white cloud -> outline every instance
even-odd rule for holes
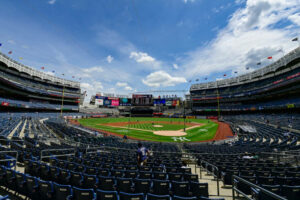
[[[103,86],[101,82],[95,81],[90,82],[92,83],[88,83],[86,82],[80,83],[81,90],[82,92],[87,91],[87,97],[85,97],[85,101],[88,100],[88,102],[91,96],[96,94],[97,92],[101,92],[103,90]]]
[[[120,87],[124,87],[128,85],[127,83],[123,82],[118,82],[117,81],[116,86]]]
[[[110,63],[112,62],[114,58],[110,55],[109,54],[106,58],[107,62]]]
[[[291,38],[295,37],[295,33],[299,33],[300,29],[296,22],[299,15],[300,7],[300,0],[265,0],[261,1],[253,0],[248,0],[243,8],[237,10],[230,18],[227,26],[219,32],[216,38],[206,45],[187,53],[187,57],[183,59],[180,69],[178,73],[183,74],[188,77],[214,74],[231,70],[241,72],[247,72],[251,70],[245,70],[246,67],[255,68],[257,62],[262,62],[261,68],[271,62],[265,58],[272,55],[274,61],[283,55],[277,49],[282,48],[286,53],[296,47],[297,44],[291,42]],[[282,27],[275,25],[279,22],[285,21],[290,20],[294,24],[289,24]]]
[[[103,72],[103,68],[100,66],[94,66],[94,67],[82,69],[82,71],[89,74],[92,73],[98,73]]]
[[[48,4],[52,5],[56,3],[56,0],[49,0],[48,3]]]
[[[134,59],[135,61],[139,63],[148,62],[154,62],[155,60],[154,58],[150,56],[146,53],[142,52],[131,52],[130,54],[130,58]]]
[[[294,14],[288,17],[288,19],[290,19],[293,23],[298,25],[299,27],[300,25],[300,13],[295,13],[297,14]]]
[[[127,85],[124,89],[128,91],[132,91],[133,90],[132,87],[128,86]]]
[[[134,89],[127,84],[129,83],[123,82],[117,82],[116,85],[118,87],[120,87],[127,91],[131,91]]]
[[[157,71],[150,74],[144,79],[141,81],[146,85],[152,87],[156,87],[165,86],[163,87],[170,86],[174,86],[177,84],[181,83],[185,83],[186,81],[187,80],[183,77],[172,77],[171,75],[164,71]]]
[[[17,43],[13,40],[8,40],[7,42],[10,44],[15,45]]]
[[[178,69],[179,68],[177,64],[173,64],[173,68],[176,69]]]
[[[184,4],[185,3],[191,2],[192,3],[196,1],[194,0],[183,0]]]

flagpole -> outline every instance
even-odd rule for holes
[[[219,91],[218,82],[216,82],[217,86],[217,107],[218,117],[218,121],[220,118],[220,106],[219,95]]]
[[[65,85],[63,81],[63,90],[62,97],[61,110],[61,118],[63,114],[63,107],[64,95]]]

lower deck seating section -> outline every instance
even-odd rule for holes
[[[51,118],[43,122],[39,120],[51,116],[46,114],[39,117],[22,117],[16,114],[7,120],[2,114],[0,120],[1,125],[0,160],[14,158],[14,153],[4,153],[4,151],[14,151],[18,153],[18,166],[24,166],[24,173],[12,169],[16,162],[0,161],[0,188],[5,188],[32,199],[128,199],[132,200],[171,199],[212,199],[208,189],[210,185],[204,180],[200,180],[199,174],[193,174],[191,169],[182,164],[182,160],[196,161],[197,165],[210,171],[222,181],[224,185],[235,186],[244,193],[255,199],[266,200],[271,199],[257,188],[251,187],[243,182],[232,177],[234,175],[290,200],[299,200],[300,182],[299,147],[297,133],[291,132],[289,136],[285,136],[283,129],[243,118],[227,118],[233,129],[238,125],[246,123],[256,128],[257,133],[240,133],[235,141],[228,144],[181,144],[142,142],[142,144],[150,150],[151,155],[144,166],[138,166],[136,151],[138,142],[130,140],[125,141],[121,138],[109,136],[101,137],[89,132],[68,125],[58,118]],[[279,159],[272,155],[286,155]],[[296,152],[296,154],[289,154],[289,152]]]
[[[208,196],[208,183],[199,183],[197,175],[191,173],[191,168],[181,168],[181,157],[177,156],[152,156],[145,165],[139,167],[136,162],[135,153],[114,151],[111,153],[105,153],[87,154],[80,157],[75,156],[67,157],[63,159],[51,158],[46,162],[25,160],[25,174],[20,173],[2,166],[0,169],[0,174],[2,174],[1,185],[5,185],[10,189],[14,190],[23,195],[27,196],[32,199],[122,199],[126,200],[147,199],[206,199]]]
[[[206,154],[198,157],[198,163],[212,172],[221,179],[224,185],[234,185],[245,194],[250,195],[256,199],[273,199],[260,192],[259,190],[252,187],[244,183],[233,178],[233,175],[237,176],[272,192],[288,199],[289,200],[294,200],[299,199],[300,195],[300,166],[296,164],[286,163],[280,163],[276,160],[267,160],[264,158],[259,158],[259,156],[240,155],[228,155]],[[207,162],[217,167],[218,171],[212,169],[207,166]]]

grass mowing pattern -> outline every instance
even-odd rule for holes
[[[155,125],[161,125],[164,127],[153,127],[151,123],[139,124],[132,124],[128,126],[131,128],[145,129],[143,130],[135,130],[131,129],[108,126],[104,125],[107,123],[120,122],[128,122],[129,120],[128,118],[92,118],[88,119],[79,119],[78,122],[84,126],[90,127],[115,133],[122,135],[126,134],[128,136],[143,140],[163,142],[175,142],[172,136],[164,136],[156,135],[151,131],[158,130],[178,130],[183,129],[183,125],[173,124],[169,124],[159,123],[160,121],[173,122],[182,122],[185,120],[178,118],[173,119],[167,118],[130,118],[130,122],[131,121],[151,121],[155,122]],[[203,119],[187,119],[188,122],[196,122],[204,124],[203,126],[191,129],[186,131],[187,135],[183,136],[188,140],[192,142],[199,141],[203,141],[212,139],[214,137],[218,127],[218,124],[209,120]]]

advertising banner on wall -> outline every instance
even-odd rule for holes
[[[171,100],[166,100],[166,106],[172,106],[173,101]]]
[[[101,105],[102,106],[104,102],[104,100],[102,99],[95,99],[95,105]]]
[[[107,99],[104,100],[104,105],[107,106],[111,105],[111,100]]]
[[[111,105],[114,106],[119,106],[119,100],[114,100],[116,99],[112,100],[111,101]]]

